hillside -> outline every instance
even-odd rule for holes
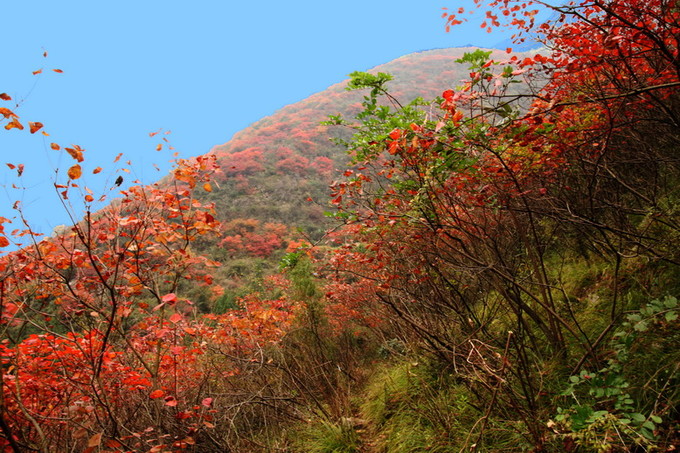
[[[220,169],[216,177],[217,184],[210,193],[196,192],[199,199],[216,204],[217,218],[224,222],[221,241],[210,252],[211,256],[225,265],[217,271],[216,281],[225,288],[225,293],[216,303],[210,303],[205,292],[190,293],[207,310],[221,310],[234,305],[237,299],[260,286],[263,277],[276,270],[284,251],[301,240],[314,242],[320,240],[328,229],[337,225],[337,221],[328,218],[327,212],[336,210],[330,203],[330,183],[340,178],[352,159],[343,145],[334,143],[333,138],[349,139],[354,131],[346,127],[321,125],[333,114],[351,119],[362,110],[363,91],[347,91],[348,79],[296,103],[287,106],[236,134],[229,142],[214,147],[208,155],[215,156]],[[468,64],[455,61],[474,48],[451,48],[431,50],[410,54],[371,69],[370,73],[386,72],[394,76],[389,85],[391,94],[404,105],[417,98],[435,99],[448,89],[456,87],[469,77]],[[500,60],[509,58],[506,52],[497,50],[491,56]],[[535,52],[518,53],[517,58],[522,58]]]
[[[341,115],[352,119],[361,109],[361,101],[365,93],[346,90],[347,85],[345,81],[280,110],[274,114],[259,121],[238,133],[227,143],[214,147],[211,153],[215,155],[223,173],[218,179],[221,188],[207,198],[216,203],[220,214],[225,220],[236,217],[247,217],[301,227],[317,240],[325,228],[323,213],[327,208],[329,185],[347,165],[349,158],[344,148],[331,142],[331,138],[341,136],[346,138],[352,134],[349,130],[321,125],[331,115]],[[391,93],[404,104],[416,98],[434,99],[447,89],[453,88],[470,76],[467,65],[454,62],[472,48],[453,48],[424,51],[408,55],[371,69],[370,73],[385,72],[395,76],[389,85]],[[505,52],[495,51],[494,58],[504,59],[508,57]]]
[[[370,72],[354,72],[346,85],[337,85],[260,121],[204,156],[178,161],[170,176],[159,183],[120,190],[121,198],[56,235],[4,256],[0,263],[0,363],[2,370],[0,444],[5,451],[338,453],[489,452],[672,452],[680,445],[680,221],[680,15],[664,1],[586,2],[559,9],[556,21],[539,22],[529,2],[509,0],[487,15],[483,27],[508,26],[551,42],[546,52],[516,55],[478,49],[432,51],[406,56]],[[82,149],[63,149],[73,159],[60,188],[63,198],[94,202],[94,193],[80,184]],[[5,130],[24,128],[17,114],[3,107]],[[458,24],[462,9],[443,13],[449,25]],[[343,136],[345,149],[328,144],[337,129]],[[345,116],[331,120],[336,130],[318,125],[328,114]],[[407,103],[415,95],[430,97],[427,101]],[[12,234],[34,238],[32,230]],[[30,134],[43,126],[29,123]]]

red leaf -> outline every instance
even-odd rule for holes
[[[202,405],[209,408],[212,403],[213,399],[209,397],[206,398],[202,400]]]
[[[183,319],[183,316],[181,314],[177,313],[176,313],[169,317],[170,322],[175,323],[175,324],[179,322]]]
[[[161,299],[163,303],[173,303],[177,302],[177,297],[175,293],[169,293],[162,297],[162,299]]]
[[[7,101],[10,101],[12,98],[6,93],[0,93],[0,99]]]
[[[63,73],[63,70],[59,69],[53,69],[54,72],[59,73]]]
[[[6,247],[10,245],[10,243],[6,237],[2,236],[0,236],[0,247]]]
[[[102,170],[102,168],[101,167],[97,167],[93,170],[93,174],[97,174],[101,172]]]
[[[165,399],[165,405],[172,407],[173,407],[177,406],[178,402],[177,401],[173,396],[167,396]]]

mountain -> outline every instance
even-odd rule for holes
[[[349,160],[343,147],[330,142],[331,137],[348,137],[351,131],[320,125],[330,115],[340,115],[351,120],[360,110],[364,92],[346,91],[347,80],[294,104],[289,105],[234,135],[229,142],[214,147],[210,153],[216,155],[223,172],[219,181],[221,189],[210,194],[209,199],[215,202],[224,220],[236,217],[247,217],[301,227],[309,234],[316,238],[322,233],[324,222],[323,212],[329,184]],[[383,72],[390,73],[394,78],[389,85],[392,95],[405,104],[418,97],[433,99],[447,89],[457,86],[468,76],[467,64],[455,63],[457,59],[476,48],[465,47],[422,51],[401,57],[367,71],[372,73]],[[507,58],[505,51],[493,50],[493,57],[499,59]]]
[[[263,277],[275,271],[284,253],[301,240],[318,241],[333,224],[325,213],[331,210],[329,185],[344,172],[351,159],[344,147],[334,142],[333,138],[349,139],[353,132],[348,128],[321,125],[331,115],[340,115],[349,120],[362,110],[361,102],[367,92],[346,90],[349,79],[305,99],[285,107],[236,134],[230,141],[214,147],[209,154],[215,155],[221,169],[212,192],[198,194],[203,200],[215,204],[218,217],[222,222],[221,238],[215,243],[207,243],[202,251],[223,264],[215,274],[216,281],[225,289],[224,295],[214,303],[204,290],[190,294],[204,310],[220,312],[234,306],[237,300],[250,292],[259,290]],[[403,104],[420,97],[427,100],[440,96],[443,91],[461,85],[461,81],[469,77],[468,63],[456,63],[464,54],[478,49],[472,47],[427,50],[410,54],[370,69],[370,73],[384,72],[392,75],[393,79],[388,85],[391,94]],[[502,60],[509,58],[505,51],[491,49],[493,59]]]

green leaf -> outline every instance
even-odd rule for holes
[[[653,422],[657,424],[661,424],[663,421],[661,417],[655,415],[651,415],[650,417]]]
[[[593,421],[604,416],[608,414],[609,412],[605,410],[599,410],[601,411],[596,411],[588,418]]]
[[[665,313],[665,318],[667,322],[675,321],[678,317],[678,313],[675,311],[669,311]]]
[[[635,331],[644,332],[648,330],[648,323],[645,321],[638,321],[634,326]]]
[[[645,421],[642,425],[642,427],[650,429],[652,431],[656,428],[655,424],[653,422],[648,420],[649,421]]]
[[[654,436],[653,432],[648,429],[644,427],[643,426],[640,430],[641,434],[646,438],[649,440],[655,440],[655,436]]]
[[[629,414],[630,418],[636,422],[641,423],[645,421],[646,419],[647,418],[643,415],[639,413],[633,413]]]

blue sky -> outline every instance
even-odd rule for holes
[[[14,218],[13,203],[18,199],[33,227],[48,235],[54,226],[70,222],[52,186],[57,168],[63,174],[73,161],[50,148],[51,141],[67,146],[74,143],[85,149],[84,182],[97,192],[117,177],[112,159],[121,151],[133,164],[135,176],[149,183],[166,174],[171,154],[154,151],[159,137],[150,138],[148,134],[161,128],[173,132],[167,136],[182,158],[203,154],[257,120],[346,78],[351,71],[365,70],[413,51],[467,45],[492,46],[505,36],[483,32],[475,21],[445,33],[441,7],[470,7],[473,1],[437,0],[352,0],[339,2],[262,0],[258,2],[201,0],[191,2],[168,0],[69,1],[35,1],[3,4],[3,44],[0,92],[7,92],[14,100],[1,106],[13,108],[23,122],[41,121],[50,136],[0,129],[0,147],[4,159],[0,164],[0,216]],[[21,180],[4,163],[26,164]],[[105,170],[93,177],[89,170],[100,165]],[[83,205],[74,201],[74,210],[79,213]],[[11,189],[12,184],[24,186],[26,190]],[[43,68],[43,73],[35,76],[31,72]],[[56,68],[64,71],[60,74],[50,71]]]

